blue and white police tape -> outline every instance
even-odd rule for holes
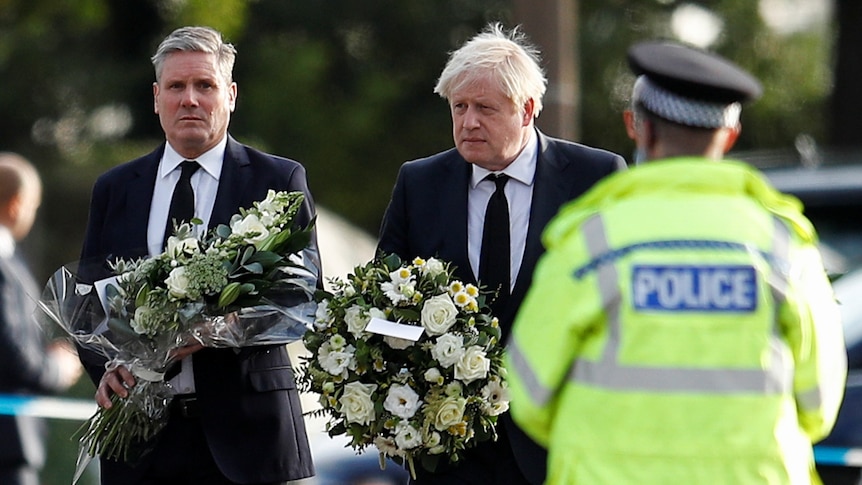
[[[67,398],[36,396],[8,395],[0,394],[0,415],[17,415],[59,419],[78,420],[87,420],[95,413],[97,406],[93,401]]]
[[[814,446],[814,450],[815,462],[819,465],[848,466],[858,467],[862,466],[862,448],[853,448],[822,446]]]

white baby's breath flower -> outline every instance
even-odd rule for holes
[[[431,356],[445,368],[450,367],[460,360],[464,352],[463,340],[462,337],[448,333],[437,338],[434,346],[431,351]]]
[[[404,419],[408,419],[414,416],[422,402],[419,398],[420,397],[409,385],[394,384],[390,387],[384,402],[384,408],[394,415]]]

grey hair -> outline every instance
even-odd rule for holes
[[[220,33],[210,27],[190,26],[176,29],[162,41],[157,50],[151,59],[155,69],[156,81],[160,80],[164,62],[169,55],[176,52],[201,52],[215,55],[218,68],[221,75],[228,84],[232,82],[232,74],[237,52],[232,44],[224,42]]]
[[[449,100],[454,92],[476,80],[489,75],[497,82],[502,90],[520,110],[529,99],[534,99],[535,107],[534,116],[538,116],[542,108],[542,99],[547,89],[547,80],[541,67],[539,50],[528,41],[525,35],[517,27],[507,32],[499,22],[490,24],[482,31],[452,53],[434,88],[434,92]]]
[[[37,170],[29,161],[19,154],[11,152],[0,152],[0,203],[6,203],[13,197],[19,194],[33,194],[38,197],[41,193],[41,180]]]

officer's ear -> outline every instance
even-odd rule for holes
[[[624,123],[628,137],[632,140],[636,140],[636,132],[634,112],[630,109],[626,109],[623,113],[623,117]]]
[[[723,152],[725,154],[729,152],[734,145],[738,138],[741,132],[741,124],[737,123],[734,127],[722,129],[725,138],[722,144]]]

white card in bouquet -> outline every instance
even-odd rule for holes
[[[95,336],[107,330],[107,326],[109,311],[108,297],[107,296],[106,287],[110,285],[115,287],[119,287],[117,280],[117,276],[114,276],[96,281],[93,285],[96,291],[105,314],[105,318],[101,321],[99,325],[93,333]]]
[[[407,325],[401,324],[378,318],[372,317],[365,329],[369,332],[413,341],[417,341],[421,336],[424,330],[422,326]]]

